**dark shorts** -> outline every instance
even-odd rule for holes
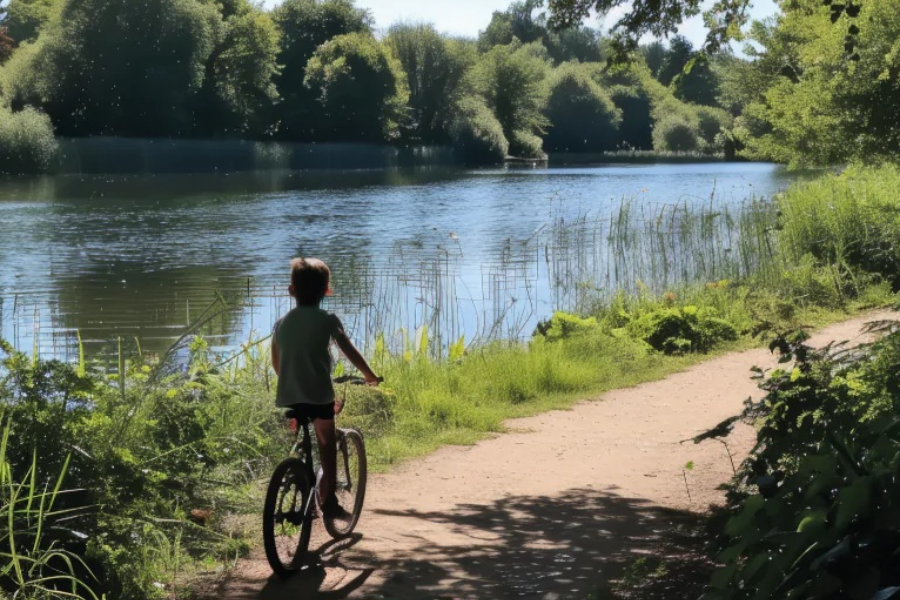
[[[293,418],[300,418],[304,417],[312,421],[319,419],[324,420],[335,420],[335,415],[334,411],[335,405],[333,402],[328,404],[297,404],[286,408],[288,417]]]

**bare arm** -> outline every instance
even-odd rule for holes
[[[339,348],[350,361],[363,375],[366,382],[371,385],[378,385],[379,379],[372,370],[363,356],[356,348],[343,329],[340,329],[334,338]]]
[[[280,369],[279,352],[275,335],[273,333],[272,339],[271,350],[271,354],[272,366],[274,371],[277,376],[280,376]]]

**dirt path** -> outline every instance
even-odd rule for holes
[[[661,530],[681,513],[702,511],[722,497],[715,488],[733,474],[724,446],[714,441],[699,444],[681,443],[740,411],[744,399],[761,394],[749,377],[752,366],[771,367],[776,363],[765,349],[724,355],[657,382],[605,394],[599,401],[582,402],[569,411],[559,411],[510,422],[513,432],[467,447],[450,447],[371,480],[358,538],[324,548],[322,567],[282,582],[273,577],[261,553],[241,562],[231,581],[214,596],[231,600],[339,598],[456,599],[585,599],[604,590],[626,561],[652,549]],[[858,339],[865,322],[896,317],[895,313],[879,312],[827,328],[813,338],[812,344]],[[751,447],[754,436],[751,428],[740,425],[727,440],[738,462]],[[684,466],[691,460],[695,466],[685,481]]]

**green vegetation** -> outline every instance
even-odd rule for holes
[[[13,113],[0,107],[0,174],[40,173],[50,169],[58,151],[58,144],[53,134],[52,126],[48,117],[31,108],[27,108],[21,112]]]
[[[544,159],[546,151],[610,152],[619,150],[719,154],[730,125],[727,119],[708,119],[701,104],[715,104],[721,74],[681,37],[655,52],[661,66],[647,69],[641,53],[633,53],[634,62],[624,66],[607,63],[613,43],[588,26],[554,31],[541,0],[519,0],[495,14],[477,40],[448,38],[428,24],[394,24],[383,38],[375,37],[371,14],[350,0],[286,0],[267,11],[248,0],[150,0],[138,3],[121,0],[3,0],[9,11],[0,26],[0,107],[17,113],[29,108],[49,115],[55,135],[70,137],[160,138],[300,142],[346,142],[453,145],[460,160],[467,163],[497,163],[508,157]],[[650,135],[659,122],[665,130],[682,129],[682,137],[660,134]],[[661,122],[676,106],[677,124]],[[497,137],[493,122],[501,124],[502,140]]]
[[[665,280],[666,270],[693,267],[697,285],[682,285],[654,294],[637,282],[637,293],[594,299],[581,316],[559,313],[541,325],[527,344],[503,342],[469,348],[461,338],[447,347],[444,360],[433,360],[425,329],[394,354],[379,340],[370,359],[391,384],[383,390],[347,388],[345,423],[364,429],[372,467],[383,469],[446,444],[465,444],[504,429],[504,419],[570,406],[578,398],[664,376],[721,351],[755,344],[754,336],[807,324],[823,324],[852,311],[887,304],[893,297],[893,264],[846,253],[848,247],[879,255],[882,245],[864,245],[900,174],[893,168],[852,171],[794,188],[772,205],[756,202],[731,215],[684,207],[667,214],[670,227],[638,225],[626,218],[633,205],[626,204],[613,235],[620,274],[626,279],[648,268]],[[284,433],[271,399],[272,378],[265,344],[249,344],[239,356],[225,362],[210,355],[202,339],[187,336],[189,360],[184,370],[176,368],[169,358],[143,355],[138,347],[123,348],[114,364],[64,363],[29,357],[4,344],[0,375],[0,403],[7,441],[3,451],[10,486],[0,490],[0,506],[9,514],[23,510],[20,497],[46,498],[47,506],[23,520],[0,519],[0,543],[27,539],[27,546],[0,545],[0,553],[16,555],[19,564],[47,565],[65,575],[58,584],[83,596],[105,593],[109,599],[159,598],[178,593],[211,564],[243,552],[259,533],[232,515],[248,514],[254,524],[259,511],[259,484],[285,451]],[[9,572],[0,577],[2,589],[45,585],[47,571],[38,566],[26,575]],[[804,237],[805,210],[817,211],[842,237]],[[890,404],[858,404],[846,403],[855,424],[893,409]],[[735,539],[742,557],[782,541],[741,535]],[[778,394],[809,382],[803,369],[778,376]],[[877,388],[854,378],[843,389],[853,397]],[[736,558],[726,577],[745,577],[746,560]],[[860,524],[839,507],[841,532]],[[842,372],[829,366],[809,371],[836,381]],[[814,412],[809,419],[829,419],[832,411]],[[777,413],[784,423],[796,423],[793,413]],[[210,319],[226,307],[216,306],[201,318]],[[709,281],[715,271],[735,279]],[[868,471],[867,487],[883,471]],[[892,229],[884,227],[880,240],[886,243]],[[854,448],[872,448],[867,438]],[[58,556],[72,558],[60,567]]]

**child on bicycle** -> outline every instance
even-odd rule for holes
[[[377,385],[379,380],[363,357],[350,340],[337,316],[319,308],[323,298],[330,293],[330,270],[322,260],[310,258],[296,258],[291,263],[290,295],[296,300],[296,307],[275,323],[271,350],[273,367],[278,378],[276,406],[299,411],[313,422],[321,457],[322,475],[319,487],[321,509],[328,518],[346,518],[350,515],[339,505],[335,493],[336,471],[336,440],[335,417],[343,407],[336,403],[331,376],[333,370],[329,344],[333,339],[341,351],[360,372],[369,385]]]

